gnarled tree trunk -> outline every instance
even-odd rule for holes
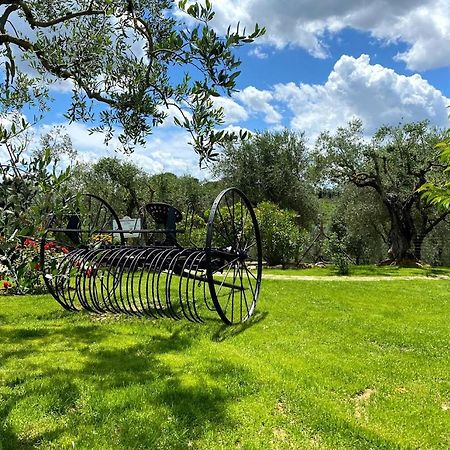
[[[389,238],[390,246],[388,254],[391,262],[400,263],[404,261],[416,261],[413,248],[413,241],[416,235],[415,225],[412,215],[411,206],[403,204],[398,201],[393,200],[384,202],[388,209],[391,221],[391,226],[389,234]]]

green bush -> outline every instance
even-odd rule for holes
[[[43,232],[43,225],[49,211],[62,210],[68,196],[65,187],[70,174],[70,168],[63,171],[56,171],[57,156],[48,146],[27,156],[27,147],[21,143],[19,137],[26,132],[28,125],[23,119],[17,126],[13,125],[9,131],[0,125],[0,145],[7,145],[10,157],[9,161],[0,165],[0,274],[2,281],[0,288],[3,292],[20,294],[41,292],[45,290],[39,266],[39,247],[38,243]],[[64,253],[66,249],[56,245],[50,245],[45,251],[49,257],[49,261],[58,260]]]
[[[269,265],[281,265],[284,267],[295,258],[298,252],[298,247],[301,237],[299,229],[296,223],[296,215],[293,211],[280,209],[276,204],[269,202],[263,202],[258,205],[256,212],[259,223],[261,234],[263,257]]]
[[[343,241],[339,238],[337,234],[333,233],[330,237],[329,246],[329,250],[331,257],[333,263],[339,275],[348,275],[350,270],[349,267],[349,258],[345,250],[345,245]]]

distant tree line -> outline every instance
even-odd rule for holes
[[[439,158],[439,149],[435,145],[443,139],[443,131],[430,126],[427,121],[380,128],[370,137],[365,133],[361,121],[355,120],[333,133],[323,132],[313,145],[309,145],[304,134],[287,130],[257,133],[247,140],[227,145],[218,162],[211,167],[215,181],[202,181],[188,175],[179,176],[169,173],[150,175],[132,163],[113,158],[103,158],[91,165],[84,164],[76,167],[73,172],[72,182],[76,189],[95,192],[107,199],[120,214],[132,216],[138,214],[141,206],[150,201],[167,201],[186,211],[191,208],[204,222],[213,200],[220,190],[228,186],[235,186],[243,190],[258,208],[262,228],[266,259],[272,264],[283,264],[332,260],[337,248],[352,263],[414,263],[422,260],[435,264],[450,264],[450,247],[445,240],[450,227],[449,210],[438,208],[424,199],[418,188],[427,183],[439,183],[444,180],[446,163]]]
[[[422,261],[437,265],[450,265],[450,246],[447,242],[450,220],[448,208],[431,204],[419,191],[422,185],[440,186],[445,183],[447,162],[440,157],[436,144],[444,139],[443,131],[422,122],[380,128],[370,136],[365,133],[361,122],[356,120],[333,133],[325,132],[311,145],[303,134],[287,130],[256,133],[248,140],[227,144],[220,158],[211,168],[214,180],[201,180],[189,175],[178,176],[171,173],[149,174],[132,162],[114,157],[102,158],[91,164],[83,163],[72,165],[60,179],[45,176],[49,167],[56,168],[64,154],[75,160],[71,143],[58,132],[45,136],[26,167],[18,161],[25,155],[26,141],[17,151],[15,164],[3,167],[3,177],[0,182],[3,194],[2,212],[3,228],[29,236],[38,231],[50,208],[50,199],[64,205],[64,196],[78,192],[90,192],[105,198],[120,215],[135,217],[142,215],[144,205],[152,201],[161,201],[173,204],[192,218],[196,243],[202,246],[209,210],[216,195],[225,187],[236,186],[245,192],[256,207],[262,233],[264,256],[269,265],[284,265],[328,261],[344,266],[350,262],[358,264],[380,263],[411,264]],[[9,245],[4,233],[3,244],[12,255],[16,244]],[[20,182],[24,187],[21,201],[18,189],[11,187]],[[43,196],[39,192],[52,193],[45,197],[45,205],[39,205]],[[24,166],[31,174],[22,174]]]

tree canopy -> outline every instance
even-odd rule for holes
[[[327,133],[322,134],[317,143],[316,156],[325,180],[329,182],[349,182],[360,188],[367,187],[374,191],[387,209],[390,219],[389,242],[391,259],[397,261],[410,258],[420,259],[421,246],[424,239],[448,214],[448,212],[439,213],[426,202],[422,200],[418,190],[423,184],[440,176],[441,172],[436,145],[442,137],[442,131],[431,128],[427,122],[412,123],[399,126],[387,126],[379,128],[370,140],[365,138],[362,123],[358,120],[350,123],[348,127],[338,129],[334,135]]]
[[[316,207],[310,183],[308,183],[308,173],[311,163],[304,135],[287,130],[276,132],[264,132],[255,134],[252,138],[240,143],[227,145],[224,150],[223,156],[215,166],[216,175],[222,176],[227,184],[239,187],[256,203],[266,200],[275,203],[284,208],[292,209],[300,214],[300,218],[303,225],[307,224],[316,216]]]
[[[265,30],[257,26],[249,35],[243,30],[229,28],[225,36],[219,36],[210,25],[214,12],[209,0],[203,5],[196,3],[188,5],[186,0],[180,0],[177,13],[174,0],[61,0],[57,2],[46,0],[0,0],[0,62],[4,67],[0,92],[0,102],[3,112],[16,110],[25,105],[45,109],[51,84],[59,80],[69,81],[72,91],[72,101],[66,117],[72,121],[95,121],[97,128],[105,132],[106,141],[110,140],[119,127],[119,140],[125,150],[131,150],[134,144],[142,144],[154,127],[162,124],[171,111],[174,115],[174,122],[189,132],[194,150],[200,155],[200,161],[213,159],[216,155],[214,145],[238,138],[233,134],[215,128],[223,122],[223,110],[214,107],[213,98],[223,93],[229,94],[234,90],[240,61],[233,53],[234,49],[261,36]],[[190,26],[186,25],[180,14],[188,18]]]

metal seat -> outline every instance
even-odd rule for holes
[[[153,202],[145,205],[146,211],[150,214],[157,224],[161,224],[168,225],[169,220],[173,214],[174,223],[178,223],[182,221],[182,213],[176,208],[171,205],[165,203],[159,202]]]

